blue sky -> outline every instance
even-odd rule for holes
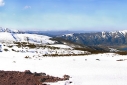
[[[127,0],[0,0],[0,27],[5,27],[13,29],[33,30],[83,30],[88,31],[107,30],[123,30],[127,28]]]

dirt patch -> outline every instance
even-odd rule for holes
[[[32,73],[28,70],[27,70],[23,72],[15,71],[0,71],[0,85],[47,85],[43,83],[48,82],[55,82],[67,80],[69,79],[69,76],[68,75],[64,75],[63,78],[55,77],[48,75],[45,74],[47,73],[35,73],[37,72],[33,73]]]

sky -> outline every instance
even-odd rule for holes
[[[0,0],[0,27],[4,27],[13,29],[32,30],[82,30],[86,31],[109,30],[126,30],[127,28],[127,0]]]

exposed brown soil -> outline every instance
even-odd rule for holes
[[[47,85],[43,83],[48,82],[55,82],[59,81],[68,80],[69,78],[69,76],[68,75],[64,75],[63,78],[55,77],[48,75],[47,75],[44,73],[32,73],[28,70],[27,70],[23,72],[15,71],[0,71],[0,85]]]

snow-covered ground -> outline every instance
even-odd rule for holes
[[[23,45],[21,43],[17,45],[18,44],[10,44],[5,43],[1,44],[1,46],[0,51],[5,52],[16,53],[17,55],[17,51],[19,53],[24,53],[33,54],[29,56],[29,58],[33,58],[34,57],[35,59],[39,59],[37,58],[38,56],[40,60],[41,59],[46,56],[68,56],[79,55],[83,55],[90,54],[90,52],[86,51],[75,50],[72,48],[66,45],[61,45],[63,44],[57,45],[59,44],[54,45],[56,44],[50,45],[39,45],[39,46],[35,44],[27,44],[27,43]],[[58,46],[62,46],[63,47],[58,47]],[[33,47],[30,46],[35,46]]]
[[[11,43],[16,42],[25,42],[34,43],[38,44],[36,43],[43,44],[48,44],[46,43],[51,44],[55,43],[54,42],[54,41],[50,40],[51,37],[43,35],[31,34],[22,34],[14,33],[4,32],[0,32],[0,42],[7,42]]]
[[[70,49],[68,48],[72,49],[73,48],[67,45],[61,44],[55,44],[53,45],[47,45],[49,46],[61,48],[65,48]]]
[[[28,59],[24,58],[24,56],[30,56],[34,54],[30,53],[25,53],[7,52],[1,52],[0,55],[0,70],[14,70],[19,71],[30,70],[33,72],[44,72],[50,75],[62,77],[65,74],[69,75],[73,78],[69,79],[74,83],[68,84],[69,85],[127,85],[126,79],[127,77],[127,64],[126,59],[127,61],[127,56],[125,55],[123,56],[112,53],[102,54],[87,55],[81,56],[60,57],[44,57],[40,60]],[[61,81],[63,82],[51,83],[51,85],[67,85],[67,84],[64,83],[68,81]],[[119,60],[121,59],[124,61],[116,61]]]
[[[1,31],[0,34],[0,70],[11,71],[20,71],[29,70],[33,72],[44,72],[47,74],[55,76],[61,77],[66,74],[71,76],[70,80],[68,81],[63,81],[55,83],[50,83],[50,85],[122,85],[127,85],[126,79],[127,77],[127,55],[121,56],[123,55],[118,55],[113,53],[99,54],[83,55],[86,54],[90,54],[89,52],[85,51],[75,50],[71,47],[67,45],[59,44],[55,44],[54,45],[55,41],[50,40],[50,37],[42,35],[30,34],[26,34],[14,33],[5,31]],[[73,82],[70,84],[69,81]],[[79,56],[77,55],[82,54]],[[51,57],[54,56],[55,54],[55,57]],[[25,42],[25,44],[22,43]],[[73,56],[76,55],[78,56]]]

